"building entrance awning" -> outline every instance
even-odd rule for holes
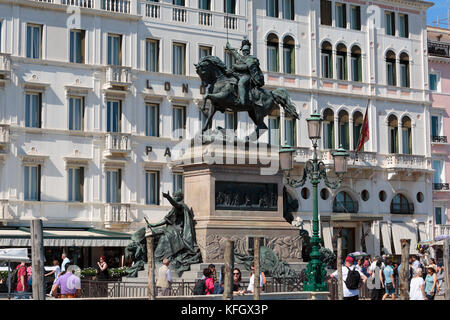
[[[383,220],[383,216],[381,215],[368,214],[348,213],[337,213],[330,216],[330,221],[333,222],[370,222],[379,220]]]
[[[131,242],[131,234],[92,228],[45,228],[44,226],[43,230],[44,246],[49,247],[78,246],[76,247],[102,247],[106,246],[111,247],[125,247]],[[31,236],[30,229],[26,227],[7,227],[5,228],[0,228],[0,246],[5,247],[31,247]]]

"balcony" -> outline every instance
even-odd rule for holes
[[[445,236],[450,236],[450,225],[446,224],[436,224],[434,227],[434,235],[435,239],[437,236],[442,236],[447,235]]]
[[[130,79],[131,67],[117,66],[109,65],[106,70],[106,81],[105,88],[108,89],[127,90],[131,85]]]
[[[190,7],[173,5],[168,3],[143,1],[141,4],[141,15],[150,21],[155,20],[165,23],[186,24],[204,29],[225,32],[228,30],[229,32],[242,33],[242,30],[245,30],[245,17],[221,12],[206,10]]]
[[[0,124],[0,151],[5,151],[10,143],[10,134],[9,125],[4,124]]]
[[[94,8],[94,0],[61,0],[61,3],[64,4],[71,6],[76,6],[86,8]]]
[[[447,143],[447,136],[432,136],[431,138],[431,142],[434,143]]]
[[[429,39],[428,44],[428,54],[431,56],[436,56],[441,57],[450,58],[450,44],[436,41],[430,41]]]
[[[102,4],[101,9],[108,11],[124,13],[130,13],[130,1],[126,0],[102,0]]]
[[[433,183],[433,190],[436,191],[448,191],[450,190],[449,183]]]
[[[108,158],[121,157],[128,157],[131,152],[131,135],[122,133],[108,133],[106,136],[106,141],[105,146],[104,157]]]
[[[382,166],[386,168],[403,169],[408,169],[425,170],[429,169],[425,156],[405,154],[391,154],[387,155],[383,155]]]
[[[0,53],[0,81],[4,80],[8,80],[10,79],[11,65],[11,59],[10,54],[2,53]]]
[[[8,200],[0,200],[0,222],[6,222],[13,219],[13,217],[9,212],[9,204]]]
[[[130,204],[114,203],[105,203],[104,222],[104,226],[107,228],[111,228],[118,227],[129,224],[132,222],[130,211]]]

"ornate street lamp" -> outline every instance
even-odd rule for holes
[[[313,234],[311,239],[312,251],[310,255],[311,259],[307,266],[306,271],[307,280],[304,286],[304,291],[328,291],[327,283],[323,280],[326,274],[326,268],[320,259],[321,255],[319,249],[320,240],[319,233],[318,204],[318,184],[322,178],[326,185],[333,189],[337,189],[340,185],[343,179],[343,174],[347,173],[347,158],[349,155],[341,146],[333,153],[335,172],[338,177],[338,182],[330,182],[327,177],[325,164],[317,158],[317,141],[322,137],[320,136],[322,120],[319,113],[314,113],[307,119],[308,127],[308,134],[313,144],[314,152],[313,159],[307,160],[304,170],[303,175],[301,179],[290,179],[290,172],[293,168],[293,154],[295,150],[292,147],[285,145],[279,150],[280,161],[280,165],[285,175],[287,185],[296,188],[303,186],[309,175],[313,189]]]

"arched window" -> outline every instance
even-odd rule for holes
[[[279,65],[278,50],[279,42],[278,37],[274,34],[269,34],[267,38],[267,69],[268,71],[277,72],[279,71]]]
[[[323,116],[323,145],[324,149],[333,149],[335,148],[334,143],[334,113],[332,109],[328,108],[324,111]]]
[[[413,203],[410,203],[407,198],[404,195],[400,194],[396,194],[392,200],[390,210],[391,214],[410,214],[414,213],[414,208]]]
[[[338,116],[339,118],[338,122],[339,124],[339,146],[343,145],[342,146],[345,150],[349,150],[349,116],[347,112],[348,111],[344,110],[340,111]]]
[[[342,80],[347,80],[347,49],[345,45],[341,43],[337,46],[336,51],[336,71],[337,79]]]
[[[293,74],[295,73],[295,43],[293,38],[289,36],[286,36],[283,41],[283,71],[284,73]]]
[[[352,47],[351,52],[351,65],[352,71],[351,69],[352,77],[352,81],[355,81],[362,82],[362,70],[361,53],[361,49],[357,46],[356,45]]]
[[[404,87],[409,88],[410,86],[409,73],[410,75],[409,68],[409,57],[406,53],[402,53],[400,56],[400,75],[401,87]]]
[[[356,150],[358,146],[360,138],[361,130],[363,124],[364,118],[362,113],[358,111],[356,111],[353,115],[353,150]],[[361,149],[361,151],[364,151],[364,144]]]
[[[325,78],[331,78],[333,77],[332,72],[332,48],[331,44],[327,41],[326,41],[322,43],[321,52],[321,63],[322,77]]]
[[[411,129],[411,120],[409,117],[405,116],[402,120],[402,153],[405,154],[412,154],[412,150]]]
[[[388,119],[388,126],[389,146],[389,153],[394,154],[399,153],[398,142],[398,121],[396,116],[394,115],[390,115]]]
[[[358,211],[358,203],[352,199],[350,195],[346,192],[339,192],[336,196],[333,203],[333,212],[340,213],[357,213]]]
[[[390,50],[390,51],[387,52],[385,57],[386,61],[387,79],[387,84],[392,86],[396,86],[396,57],[394,52]]]

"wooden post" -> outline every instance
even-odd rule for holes
[[[234,242],[230,240],[227,240],[226,243],[224,258],[225,258],[224,265],[224,292],[222,298],[224,300],[233,300],[233,280],[234,258]]]
[[[260,239],[256,237],[254,239],[254,290],[254,294],[253,299],[256,300],[260,300],[260,289],[261,291],[260,284]]]
[[[30,223],[31,240],[32,268],[32,284],[33,300],[45,300],[44,271],[44,255],[42,219],[33,219]]]
[[[445,283],[445,287],[446,289],[444,293],[444,299],[446,300],[450,300],[450,284],[449,286],[450,276],[450,239],[445,239],[444,242],[444,249],[443,256],[444,264],[445,280],[444,278]]]
[[[148,268],[148,294],[149,300],[155,300],[156,298],[155,276],[155,269],[154,254],[154,250],[153,243],[154,245],[154,240],[153,236],[147,236],[146,239],[147,252]]]
[[[408,281],[409,275],[409,261],[410,243],[411,239],[401,239],[401,248],[402,252],[401,261],[401,268],[399,276],[399,290],[400,300],[409,300],[409,285]]]
[[[337,235],[337,262],[338,282],[337,280],[338,286],[338,300],[343,300],[343,289],[342,260],[342,237],[341,228],[340,228]]]

